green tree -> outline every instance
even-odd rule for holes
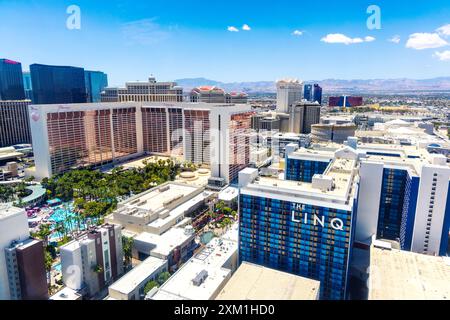
[[[45,257],[44,255],[45,263],[45,270],[48,272],[50,272],[52,268],[54,260],[50,252],[46,249],[44,251]]]
[[[158,283],[155,281],[151,281],[149,282],[148,282],[144,288],[144,294],[147,295],[153,288],[158,287]]]
[[[36,233],[32,234],[33,237],[39,239],[43,241],[44,247],[47,247],[49,243],[49,238],[52,233],[52,232],[49,225],[47,224],[41,224],[39,227],[38,231]]]
[[[10,202],[14,200],[15,191],[14,190],[11,186],[5,185],[0,185],[0,202]]]
[[[132,257],[132,250],[134,242],[134,239],[130,237],[127,237],[123,236],[122,239],[122,243],[123,251],[125,262],[125,266],[127,267],[131,265]]]
[[[157,278],[157,282],[160,286],[164,284],[171,276],[172,275],[168,272],[164,272],[160,274],[159,274]]]
[[[93,270],[94,272],[99,274],[103,272],[104,271],[102,266],[101,265],[97,265],[93,267]]]

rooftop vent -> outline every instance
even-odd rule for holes
[[[202,270],[192,281],[193,281],[194,286],[200,287],[205,281],[208,277],[208,272],[206,270]]]

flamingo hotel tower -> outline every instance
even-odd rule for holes
[[[29,111],[36,166],[35,176],[40,179],[78,168],[93,168],[117,164],[127,160],[148,154],[176,156],[196,164],[207,164],[211,166],[212,175],[220,185],[226,184],[236,179],[240,171],[250,163],[250,137],[252,111],[250,106],[245,104],[177,103],[149,103],[135,102],[113,103],[104,103],[55,105],[31,105]]]

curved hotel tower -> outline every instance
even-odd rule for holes
[[[114,164],[146,154],[151,154],[181,157],[185,160],[197,164],[207,164],[211,166],[213,177],[220,179],[224,183],[228,183],[236,179],[239,171],[246,167],[250,161],[250,136],[252,111],[249,105],[190,103],[144,103],[129,102],[125,103],[108,103],[53,105],[30,105],[30,119],[35,153],[36,169],[35,176],[39,178],[47,177],[76,168],[91,167],[101,167],[105,165]]]

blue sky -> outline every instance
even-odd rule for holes
[[[170,1],[156,0],[142,1],[44,0],[28,1],[0,0],[0,56],[21,61],[27,70],[29,64],[36,63],[79,66],[108,73],[111,85],[121,85],[128,80],[145,80],[151,73],[161,80],[191,77],[204,77],[225,82],[271,80],[289,76],[306,80],[335,78],[344,79],[397,78],[405,77],[421,79],[450,75],[450,5],[448,0],[418,1],[396,0],[351,0],[304,1],[300,0],[262,0]],[[366,25],[368,5],[377,4],[381,9],[382,30],[369,30]],[[67,8],[71,5],[78,5],[81,10],[81,30],[66,29]],[[229,26],[236,28],[239,32],[228,31]],[[246,31],[241,28],[246,24],[252,30]],[[397,42],[388,41],[396,36]]]

